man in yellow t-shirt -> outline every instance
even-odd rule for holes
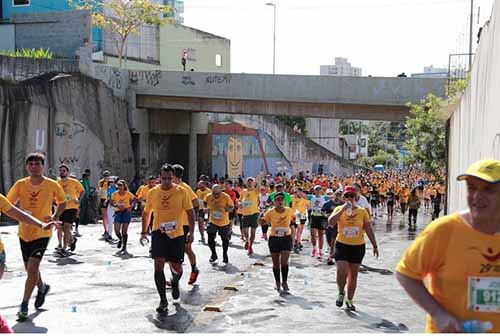
[[[239,204],[240,204],[240,209],[243,216],[241,223],[241,230],[242,236],[246,239],[245,244],[245,248],[248,252],[249,255],[253,254],[253,243],[255,239],[255,233],[258,226],[258,222],[257,222],[260,211],[259,210],[259,190],[255,188],[255,181],[253,177],[247,177],[247,188],[241,192]]]
[[[216,234],[218,233],[222,240],[223,254],[223,261],[226,265],[229,262],[227,253],[229,245],[229,240],[231,235],[231,231],[229,213],[233,211],[234,205],[229,195],[223,193],[219,185],[217,184],[212,186],[212,192],[205,197],[204,202],[206,205],[206,209],[209,213],[209,218],[207,227],[208,243],[212,254],[209,261],[213,264],[218,258],[216,251],[216,241],[215,243]]]
[[[199,202],[197,196],[189,185],[182,181],[184,171],[184,167],[179,164],[175,164],[172,166],[175,172],[174,183],[185,189],[196,213],[199,207]],[[199,270],[196,264],[196,256],[192,248],[192,244],[193,240],[186,239],[185,253],[188,257],[191,265],[191,270],[190,277],[187,283],[191,285],[196,282],[199,274]],[[188,224],[188,220],[186,215],[183,215],[183,219],[182,222],[184,230],[184,234],[186,238],[190,231],[190,228]],[[194,226],[191,234],[194,240]]]
[[[30,176],[17,181],[8,193],[7,198],[13,204],[18,204],[23,211],[42,221],[57,220],[66,208],[66,198],[63,188],[55,181],[43,176],[43,172],[45,160],[45,155],[37,153],[32,153],[27,156],[26,161],[26,169]],[[28,313],[28,303],[35,286],[38,286],[38,292],[34,306],[38,309],[44,304],[46,295],[50,291],[50,286],[44,283],[41,276],[40,268],[40,264],[49,242],[52,232],[23,222],[19,222],[19,235],[21,248],[27,276],[23,299],[18,316],[18,320],[22,321],[26,320]],[[58,205],[55,214],[52,214],[52,207],[54,200]]]
[[[409,200],[410,193],[406,185],[403,184],[400,190],[398,195],[399,197],[399,201],[401,209],[402,214],[404,215],[406,211],[408,203],[408,198]]]
[[[39,227],[45,230],[51,230],[52,228],[58,222],[53,222],[46,224],[42,222],[20,210],[16,207],[4,196],[0,193],[0,214],[2,213],[15,220]],[[6,259],[6,255],[4,247],[0,236],[0,280],[2,279],[5,268]],[[4,318],[0,315],[0,333],[15,333],[7,324]]]
[[[77,215],[80,202],[84,194],[84,189],[80,182],[76,179],[69,177],[69,168],[66,164],[59,165],[59,174],[60,178],[58,182],[63,189],[65,194],[66,204],[66,208],[59,218],[63,224],[62,228],[57,230],[58,240],[59,242],[58,251],[61,257],[68,257],[70,254],[68,250],[68,245],[73,253],[76,247],[77,238],[72,236],[72,227]],[[63,233],[64,235],[64,241],[63,238]]]
[[[147,238],[147,229],[150,222],[151,213],[154,213],[151,246],[155,272],[154,276],[156,287],[160,297],[160,304],[157,310],[159,313],[164,314],[168,312],[168,302],[166,296],[166,281],[164,271],[165,263],[169,263],[172,275],[171,283],[172,289],[172,296],[175,301],[180,297],[179,286],[179,281],[183,272],[182,264],[184,260],[185,240],[192,242],[193,236],[195,216],[193,209],[192,203],[185,189],[173,183],[175,171],[171,165],[165,164],[161,169],[160,176],[161,184],[152,189],[148,194],[146,205],[142,218],[141,245]],[[184,216],[187,217],[189,230],[187,235],[184,234],[184,229],[183,224]]]
[[[500,160],[482,160],[471,165],[465,174],[458,176],[458,180],[466,180],[468,210],[449,215],[432,222],[417,238],[404,254],[396,269],[398,280],[412,299],[427,312],[426,332],[464,332],[464,321],[476,320],[491,323],[492,330],[477,331],[500,333],[500,267],[500,194]],[[428,285],[423,284],[426,277]]]
[[[208,186],[208,182],[200,180],[197,186],[196,195],[198,199],[199,207],[197,214],[197,222],[201,238],[200,237],[200,242],[205,244],[205,239],[204,235],[205,229],[205,211],[204,198],[212,192]]]

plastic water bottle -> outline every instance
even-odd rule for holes
[[[349,202],[348,201],[347,206],[346,212],[348,216],[352,216],[352,204],[353,203]]]
[[[71,311],[72,313],[76,313],[77,311],[77,306],[76,305],[72,305],[71,307]]]
[[[465,333],[484,333],[489,331],[493,329],[493,326],[491,322],[487,321],[472,320],[468,320],[463,323],[463,328]]]

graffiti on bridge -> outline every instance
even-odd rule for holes
[[[206,83],[211,84],[230,84],[231,82],[232,76],[228,74],[224,75],[211,75],[206,77]]]
[[[72,124],[64,122],[59,122],[55,124],[55,130],[56,136],[61,137],[65,137],[67,136],[70,140],[71,139],[77,135],[85,132],[85,126],[77,122],[73,122]]]
[[[161,71],[157,70],[153,71],[131,71],[129,74],[129,81],[132,83],[136,84],[140,82],[144,82],[148,85],[154,87],[158,86],[162,77],[162,75]]]

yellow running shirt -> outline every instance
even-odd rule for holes
[[[260,194],[259,190],[255,189],[251,190],[245,189],[241,192],[240,198],[241,212],[243,216],[247,216],[259,213],[259,194]]]
[[[194,192],[190,186],[184,182],[180,182],[178,185],[182,188],[185,189],[191,202],[191,205],[193,201],[198,199],[197,195]],[[184,212],[181,223],[182,223],[183,226],[189,226],[187,214]]]
[[[13,206],[6,197],[1,194],[0,195],[0,213],[4,213],[10,210]],[[4,250],[4,246],[1,240],[1,236],[0,238],[0,255]]]
[[[344,244],[351,245],[361,245],[365,244],[364,232],[364,225],[370,221],[370,216],[366,209],[359,207],[352,210],[352,215],[350,216],[344,211],[341,215],[337,222],[337,228],[338,232],[336,240]],[[338,214],[342,209],[343,205],[342,205],[335,208],[333,214],[334,215]]]
[[[408,277],[419,280],[429,277],[428,289],[436,301],[447,311],[460,320],[473,320],[490,321],[493,325],[493,333],[500,333],[500,235],[490,235],[482,233],[474,229],[462,219],[461,215],[457,213],[440,218],[428,225],[407,250],[398,265],[396,271]],[[427,316],[426,332],[438,332],[430,316]]]
[[[166,190],[161,189],[161,184],[149,191],[145,211],[153,211],[154,217],[152,231],[161,230],[173,239],[184,235],[183,224],[183,218],[187,216],[186,211],[190,210],[193,208],[191,200],[189,199],[187,191],[179,185],[173,185],[172,189]]]
[[[285,207],[285,211],[283,213],[279,213],[275,208],[271,208],[264,213],[263,218],[264,222],[271,225],[270,232],[270,236],[282,237],[291,235],[291,229],[290,225],[293,221],[295,224],[295,216],[293,211],[291,208]]]
[[[207,196],[213,192],[208,188],[207,187],[204,191],[200,189],[197,190],[196,193],[199,203],[199,207],[200,209],[204,209],[205,207],[204,203]]]
[[[132,201],[135,197],[131,192],[127,191],[126,190],[122,196],[119,192],[120,191],[116,191],[112,194],[111,201],[114,202],[118,207],[118,205],[123,204],[124,208],[124,210],[126,210],[130,209]],[[116,207],[115,206],[115,211],[120,211],[120,208]]]
[[[50,220],[52,213],[52,204],[55,200],[58,205],[66,201],[66,195],[60,185],[55,181],[45,177],[44,180],[40,185],[33,185],[29,177],[17,181],[8,193],[7,198],[12,204],[16,204],[19,200],[19,208],[44,222]],[[20,222],[18,235],[24,242],[30,242],[37,239],[51,237],[53,230],[44,230],[38,227]]]
[[[225,194],[226,193],[222,193],[217,199],[212,194],[206,195],[205,201],[209,210],[209,222],[219,227],[222,227],[230,224],[229,213],[225,209],[234,205],[229,195]]]
[[[79,205],[76,201],[84,190],[83,186],[81,184],[78,180],[71,178],[66,178],[68,179],[58,181],[59,185],[62,187],[65,193],[66,206],[66,210],[71,209],[78,209]]]

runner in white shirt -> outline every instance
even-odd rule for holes
[[[268,195],[266,186],[262,185],[260,189],[259,200],[259,208],[261,216],[264,212],[265,212],[269,205],[267,202],[269,198],[269,193]],[[267,234],[269,226],[268,224],[264,224],[261,226],[262,232],[262,239],[266,240],[267,241],[268,239]]]

